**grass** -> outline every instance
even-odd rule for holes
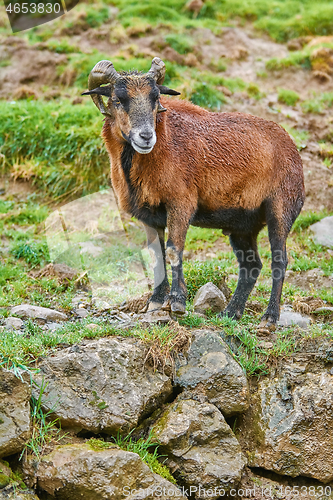
[[[297,67],[305,69],[311,69],[310,53],[305,49],[301,51],[297,51],[290,53],[286,58],[272,58],[266,62],[266,69],[273,71],[280,71],[292,67]]]
[[[183,56],[197,50],[196,28],[209,28],[219,37],[222,26],[249,23],[276,40],[284,42],[296,36],[311,35],[325,35],[333,32],[331,3],[321,0],[314,5],[310,0],[264,0],[206,1],[197,17],[187,10],[182,0],[169,0],[161,6],[150,0],[139,2],[132,0],[108,0],[104,2],[80,4],[67,15],[55,22],[52,29],[46,24],[18,35],[32,43],[43,42],[48,50],[66,55],[68,62],[58,68],[59,80],[67,70],[73,77],[70,84],[55,82],[61,94],[66,93],[69,97],[47,103],[43,95],[37,101],[0,102],[0,154],[2,174],[10,173],[14,179],[30,181],[51,203],[99,190],[108,183],[109,163],[100,135],[102,118],[89,99],[74,106],[70,100],[87,87],[87,76],[96,61],[110,56],[94,49],[84,54],[73,41],[76,28],[82,31],[102,27],[101,36],[97,29],[93,33],[121,46],[111,54],[115,69],[126,71],[134,68],[147,72],[152,59],[137,46],[135,38],[149,31],[154,37],[158,31],[162,48],[166,43]],[[30,271],[43,266],[50,258],[40,226],[50,211],[33,199],[23,204],[9,198],[0,200],[0,226],[3,242],[0,258],[0,305],[3,316],[8,315],[10,306],[24,302],[57,308],[69,312],[75,291],[74,284],[62,285],[53,278],[34,278]],[[6,331],[0,346],[1,357],[10,367],[32,365],[39,356],[44,356],[57,346],[79,342],[84,338],[120,334],[117,329],[96,320],[97,328],[93,332],[87,328],[88,322],[96,321],[88,317],[85,321],[67,323],[59,332],[45,332],[32,322],[26,322],[25,336]],[[245,92],[250,98],[259,99],[263,96],[259,86],[236,78],[226,78],[222,73],[227,67],[220,59],[210,64],[210,72],[166,61],[166,84],[182,91],[182,96],[211,110],[223,110],[225,103],[231,101],[221,91],[224,86],[232,92]],[[308,227],[329,213],[303,213],[297,220],[288,242],[291,269],[298,273],[319,267],[327,276],[333,272],[331,261],[324,248],[314,244]],[[217,258],[206,262],[185,261],[184,270],[189,292],[188,309],[197,290],[209,280],[218,285],[225,275],[237,273],[237,263],[233,253],[215,251]],[[235,332],[240,343],[238,359],[249,374],[265,370],[265,355],[252,342],[258,316],[248,315],[239,323],[229,323],[214,316],[209,317],[209,324]],[[175,328],[164,327],[155,329],[134,329],[131,334],[147,342],[151,362],[163,364],[167,359],[159,356],[162,351],[171,357],[188,339]],[[312,68],[315,62],[312,52],[322,45],[311,48],[306,46],[282,59],[271,59],[267,64],[267,71],[258,72],[260,78],[269,78],[269,70],[282,70],[289,67]],[[190,227],[185,247],[192,252],[210,250],[221,237],[224,243],[228,239],[216,231]],[[333,92],[313,95],[299,105],[305,113],[322,113],[332,108]],[[259,245],[264,265],[262,272],[263,279],[270,277],[270,253],[266,232],[262,232]],[[308,131],[292,127],[285,123],[284,127],[293,137],[300,151],[305,147],[310,137]],[[266,282],[260,281],[252,296],[263,305],[267,305],[270,289]],[[298,94],[288,89],[279,89],[279,102],[293,107],[299,100]],[[207,321],[191,313],[180,322],[185,327],[200,327]],[[285,283],[282,300],[292,302],[295,295],[306,292]],[[331,167],[332,149],[329,143],[323,143],[321,155],[327,167]],[[312,292],[331,303],[333,299],[332,290],[319,289]],[[113,248],[112,252],[124,269],[128,263],[120,248]],[[278,342],[278,352],[288,352],[288,332]],[[110,282],[116,275],[117,268],[108,274],[101,264],[99,271],[101,277]],[[85,261],[90,271],[95,262]],[[10,61],[5,59],[0,65],[8,66]],[[120,9],[117,15],[112,9],[114,5]],[[229,283],[234,289],[235,280]]]
[[[3,332],[0,347],[0,362],[10,369],[21,366],[29,370],[33,369],[37,359],[52,353],[52,350],[62,345],[71,345],[79,343],[84,339],[98,338],[112,336],[133,337],[141,340],[147,345],[146,362],[159,369],[163,369],[166,363],[173,363],[174,356],[183,351],[189,343],[191,335],[186,329],[180,326],[175,322],[169,325],[153,325],[147,328],[143,328],[138,325],[128,330],[110,324],[108,319],[97,319],[88,317],[83,320],[65,322],[62,327],[54,331],[44,330],[30,319],[25,324],[24,334],[9,331]],[[90,324],[96,324],[95,328],[91,330]]]
[[[167,35],[166,34],[165,39],[166,43],[179,53],[183,55],[188,54],[188,53],[193,51],[193,50],[196,46],[195,40],[189,36],[184,34],[172,33],[171,33]]]
[[[102,122],[101,118],[90,102],[80,105],[74,106],[68,101],[63,101],[60,107],[58,103],[38,101],[20,101],[20,103],[0,101],[0,113],[2,117],[0,125],[0,152],[4,159],[4,170],[12,170],[17,179],[30,180],[37,185],[42,187],[43,191],[55,198],[71,193],[84,194],[98,190],[101,185],[107,185],[109,161],[100,137]]]
[[[302,110],[306,113],[310,113],[319,114],[328,109],[332,107],[333,103],[333,92],[326,92],[318,94],[313,93],[313,98],[305,100],[301,103]]]
[[[167,467],[159,461],[164,457],[158,454],[158,443],[155,439],[151,431],[146,439],[142,438],[135,440],[132,437],[133,429],[127,436],[123,437],[118,433],[116,437],[111,438],[116,445],[122,450],[137,453],[143,461],[143,462],[147,464],[151,471],[159,475],[174,484],[177,483]],[[91,438],[88,442],[89,446],[94,450],[101,450],[113,447],[114,445],[109,442],[102,441],[101,439]],[[151,448],[154,448],[153,452],[149,452]]]
[[[203,262],[197,261],[188,261],[184,262],[184,272],[185,280],[187,284],[188,292],[188,300],[192,301],[195,295],[199,288],[208,282],[211,282],[217,286],[222,282],[224,282],[225,276],[223,268],[223,262],[220,263],[216,261],[207,261]]]
[[[61,429],[59,428],[60,422],[58,418],[54,420],[49,420],[54,410],[54,408],[45,413],[42,409],[42,397],[48,384],[43,381],[41,386],[37,386],[39,390],[38,397],[32,396],[30,401],[31,417],[31,438],[26,442],[20,457],[21,459],[25,453],[35,455],[38,460],[43,453],[45,447],[52,441],[57,444],[63,436],[61,436]],[[34,382],[35,385],[38,385]]]
[[[135,18],[144,18],[152,24],[162,23],[172,23],[178,26],[203,26],[217,29],[222,24],[226,24],[233,19],[239,19],[244,22],[251,21],[256,28],[267,33],[274,39],[280,42],[284,42],[292,38],[304,35],[325,35],[331,33],[333,29],[332,17],[333,9],[331,4],[323,0],[314,5],[310,0],[301,1],[297,0],[276,0],[272,2],[265,0],[250,1],[246,0],[237,0],[231,3],[226,0],[209,1],[205,3],[198,16],[194,19],[192,13],[183,8],[184,4],[181,0],[169,0],[162,5],[157,6],[152,0],[145,0],[139,4],[133,0],[114,0],[115,5],[120,8],[119,19],[125,26],[130,26]]]
[[[294,106],[298,102],[300,98],[298,94],[294,91],[287,89],[280,88],[278,92],[278,101],[289,106]]]

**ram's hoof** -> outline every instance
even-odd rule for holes
[[[158,302],[150,302],[149,301],[148,306],[147,310],[149,311],[152,311],[161,310],[163,304]]]
[[[257,328],[258,333],[268,335],[272,332],[276,330],[276,323],[268,319],[265,319],[261,321]]]
[[[179,302],[173,302],[171,305],[171,312],[175,313],[176,314],[181,315],[185,314],[186,309],[185,305]]]

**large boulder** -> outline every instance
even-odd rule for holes
[[[39,366],[40,371],[34,378],[40,385],[44,379],[45,388],[42,399],[43,407],[47,410],[52,410],[55,416],[59,418],[63,427],[70,427],[77,431],[84,429],[93,432],[115,433],[119,430],[128,431],[137,426],[139,422],[162,404],[172,393],[172,384],[170,378],[145,364],[147,345],[138,339],[117,337],[110,337],[84,343],[79,345],[64,349],[57,353],[44,359]]]
[[[240,435],[249,459],[249,466],[260,467],[288,476],[305,476],[317,479],[325,483],[333,480],[333,376],[329,370],[323,368],[316,373],[306,372],[305,364],[295,362],[291,365],[285,365],[282,372],[274,378],[265,378],[258,383],[258,388],[252,395],[250,408],[242,417],[242,423],[240,427]]]
[[[152,472],[136,453],[124,451],[115,446],[108,449],[95,450],[87,443],[58,446],[49,455],[43,456],[38,463],[33,457],[28,457],[24,467],[28,484],[37,486],[59,500],[71,500],[80,498],[80,500],[135,500],[139,499],[148,500],[156,500],[157,497],[166,500],[174,497],[185,500],[176,486],[167,480]]]
[[[200,398],[216,405],[225,416],[230,416],[244,411],[248,408],[249,400],[248,384],[244,371],[230,353],[230,349],[217,333],[211,330],[199,330],[193,332],[193,339],[189,350],[186,356],[180,357],[176,363],[175,384],[185,389],[186,393],[191,397]]]
[[[0,457],[10,455],[21,451],[30,436],[30,403],[31,389],[29,384],[16,377],[12,372],[0,367]]]
[[[210,403],[203,403],[193,400],[180,400],[174,401],[155,424],[153,428],[154,434],[160,444],[161,449],[168,457],[167,464],[175,475],[180,477],[187,487],[196,498],[205,498],[209,491],[213,491],[209,498],[215,499],[223,496],[240,481],[242,471],[246,463],[246,459],[242,453],[240,446],[231,429],[218,409]]]

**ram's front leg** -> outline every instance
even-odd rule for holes
[[[166,267],[165,244],[164,238],[165,238],[165,228],[153,228],[144,224],[147,237],[148,247],[150,253],[153,261],[154,273],[154,289],[153,294],[149,300],[147,306],[149,311],[161,309],[170,291],[170,286],[167,277]]]
[[[186,212],[182,206],[181,208],[168,211],[168,219],[167,223],[168,227],[168,238],[166,252],[167,257],[171,265],[172,271],[172,283],[171,292],[167,300],[163,306],[164,309],[171,309],[171,311],[177,314],[184,314],[186,306],[187,289],[184,278],[183,271],[183,253],[187,230],[188,230],[190,219],[193,211]]]

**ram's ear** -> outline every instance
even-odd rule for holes
[[[180,92],[174,90],[167,87],[163,85],[158,85],[158,87],[160,91],[161,94],[170,95],[176,96],[174,95],[180,95]]]
[[[95,95],[95,94],[104,96],[109,97],[111,97],[111,87],[109,86],[104,86],[102,87],[98,87],[92,90],[87,91],[82,93],[81,95]]]

